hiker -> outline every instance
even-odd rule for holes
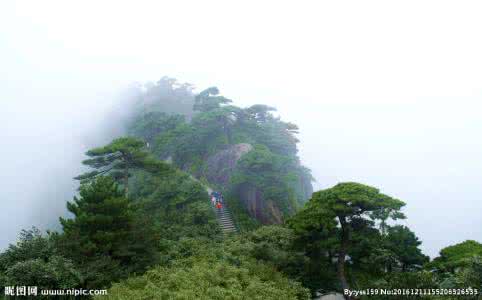
[[[216,205],[216,208],[220,210],[222,209],[222,205],[221,202],[218,201]]]
[[[215,206],[218,201],[218,193],[216,191],[212,191],[214,192],[211,192],[211,197],[212,205]]]

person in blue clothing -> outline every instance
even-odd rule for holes
[[[212,198],[211,201],[212,199],[213,205],[217,206],[215,205],[218,203],[221,196],[221,194],[219,192],[215,191],[214,190],[211,194]]]
[[[215,207],[221,210],[224,205],[224,199],[221,193],[216,191],[213,191],[211,194],[212,197],[211,200],[214,206]]]

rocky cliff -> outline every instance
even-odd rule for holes
[[[209,182],[221,187],[229,187],[231,177],[235,170],[237,163],[243,155],[253,150],[253,146],[246,143],[242,143],[231,146],[224,150],[220,151],[206,160],[206,169],[204,175]],[[250,184],[243,184],[236,187],[233,191],[248,212],[251,217],[255,218],[260,222],[264,224],[283,223],[283,214],[273,201],[264,199],[262,191]]]
[[[233,145],[226,149],[221,151],[210,157],[208,159],[206,163],[207,167],[205,174],[205,176],[208,181],[220,186],[225,187],[229,185],[231,176],[233,174],[236,164],[241,157],[253,149],[252,145],[244,143]]]
[[[265,224],[282,222],[284,217],[294,214],[311,195],[312,191],[310,170],[302,166],[297,153],[298,127],[293,123],[282,121],[280,117],[273,114],[274,108],[260,104],[242,108],[231,104],[232,100],[222,96],[216,87],[209,88],[196,95],[192,91],[192,85],[182,84],[169,78],[163,78],[158,83],[141,86],[135,86],[129,99],[132,104],[131,112],[125,126],[128,130],[128,135],[142,139],[155,157],[169,161],[174,166],[203,181],[214,188],[222,190],[227,194],[234,195],[228,200],[235,201],[233,207],[240,216],[246,217],[243,205],[250,216]]]
[[[260,223],[265,224],[281,224],[283,221],[283,214],[273,201],[264,199],[263,194],[259,189],[252,185],[248,184],[243,184],[238,186],[236,190],[239,199],[247,210],[250,216],[256,218]]]

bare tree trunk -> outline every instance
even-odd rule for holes
[[[350,237],[350,232],[344,216],[339,218],[341,226],[341,243],[340,248],[338,252],[337,269],[337,274],[344,294],[345,290],[349,290],[350,288],[348,282],[346,278],[345,269],[345,260],[348,248],[349,241]],[[346,300],[352,300],[353,298],[348,295],[344,295]]]

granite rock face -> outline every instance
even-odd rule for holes
[[[206,179],[209,181],[221,186],[226,186],[229,184],[231,176],[232,175],[238,161],[242,156],[252,150],[253,146],[249,144],[245,143],[233,145],[226,149],[219,152],[212,156],[208,158],[207,163]]]
[[[238,162],[243,155],[249,152],[254,148],[251,144],[244,143],[233,145],[215,154],[208,158],[206,162],[207,167],[204,175],[208,181],[220,186],[226,187],[230,184],[230,180]],[[255,218],[260,222],[264,224],[278,224],[283,222],[283,214],[273,201],[264,199],[262,192],[254,186],[249,184],[244,184],[237,186],[235,191],[239,199],[248,212],[251,217]]]
[[[257,188],[250,184],[245,184],[238,186],[237,191],[238,196],[240,200],[246,208],[251,217],[256,218],[260,223],[265,224],[279,224],[283,223],[283,214],[281,211],[272,200],[268,200],[263,197],[263,193]]]

